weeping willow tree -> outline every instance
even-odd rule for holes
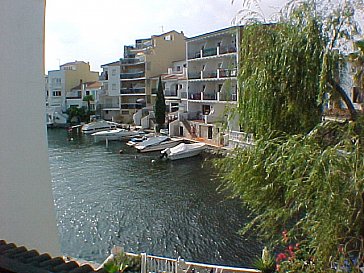
[[[334,20],[351,14],[347,5],[340,13],[331,15],[332,10],[326,10],[329,20],[325,21],[318,11],[314,1],[306,1],[290,9],[289,16],[282,16],[280,21],[274,24],[252,24],[244,28],[242,35],[239,82],[242,91],[238,105],[234,110],[244,131],[254,134],[257,140],[251,149],[236,149],[227,157],[218,161],[216,165],[219,169],[224,181],[223,186],[242,201],[252,212],[252,219],[245,227],[243,232],[254,230],[274,249],[290,244],[281,263],[280,272],[331,272],[335,266],[342,270],[344,265],[348,265],[353,272],[359,272],[360,263],[363,259],[364,217],[364,159],[363,146],[355,110],[352,115],[354,122],[341,123],[333,122],[319,123],[326,94],[339,97],[347,104],[351,103],[337,79],[340,57],[338,50],[339,41],[345,37],[339,33],[343,28],[345,20]]]
[[[321,36],[319,23],[313,19],[298,25],[285,24],[263,25],[257,24],[245,27],[242,37],[241,63],[239,81],[244,91],[240,97],[238,111],[241,125],[244,131],[253,133],[260,136],[269,131],[276,130],[291,133],[306,132],[314,127],[320,121],[321,105],[317,103],[317,98],[320,87],[320,77],[322,69],[322,56],[323,40]]]

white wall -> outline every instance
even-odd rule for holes
[[[53,255],[60,255],[60,249],[51,186],[51,181],[48,158],[45,119],[44,76],[44,62],[43,58],[44,40],[44,16],[45,0],[1,0],[0,19],[0,92],[1,96],[0,121],[0,238],[20,245],[24,245],[30,249],[34,248],[41,252],[47,252]]]

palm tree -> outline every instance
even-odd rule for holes
[[[88,109],[87,107],[88,111],[89,113],[90,111],[91,105],[90,105],[92,100],[93,102],[94,100],[93,95],[87,95],[83,97],[83,101],[86,101],[87,103]]]

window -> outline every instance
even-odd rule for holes
[[[169,34],[171,35],[166,35],[164,38],[164,40],[169,41],[173,40],[173,35]]]
[[[88,90],[86,90],[86,96],[90,95],[90,91]]]
[[[208,115],[210,112],[210,105],[202,105],[202,114],[204,115]]]
[[[177,71],[181,71],[181,66],[177,66],[176,69]]]
[[[53,91],[52,94],[53,97],[60,97],[61,95],[61,91]]]
[[[52,84],[56,85],[60,85],[61,83],[61,78],[53,78],[52,80]]]

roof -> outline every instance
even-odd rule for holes
[[[83,61],[73,61],[75,62],[70,62],[60,65],[60,67],[72,65],[81,64],[89,64]]]
[[[88,82],[82,83],[82,82],[78,85],[70,89],[73,90],[82,90],[82,84],[85,84],[86,85],[85,89],[93,89],[97,88],[96,89],[101,87],[103,85],[100,82],[96,81],[91,81],[93,82]]]
[[[53,258],[48,254],[40,254],[35,250],[29,250],[23,246],[19,247],[12,243],[8,243],[4,240],[0,240],[0,272],[13,273],[50,273],[54,272],[71,273],[91,273],[93,272],[106,273],[105,269],[96,270],[89,264],[81,265],[75,261],[67,261],[62,257],[57,257]]]
[[[109,63],[101,65],[101,67],[112,66],[116,66],[120,65],[120,61],[118,61],[120,60]]]
[[[167,35],[171,33],[176,33],[184,35],[183,31],[179,32],[175,30],[170,30],[172,31],[165,32],[161,34],[157,35],[153,35],[151,36],[152,38],[155,37],[161,37]]]
[[[187,38],[186,37],[186,41],[189,41],[197,39],[204,38],[209,36],[213,36],[225,33],[229,31],[239,29],[237,28],[241,28],[244,26],[233,26],[229,27],[221,29],[206,33],[201,34],[193,37]]]

